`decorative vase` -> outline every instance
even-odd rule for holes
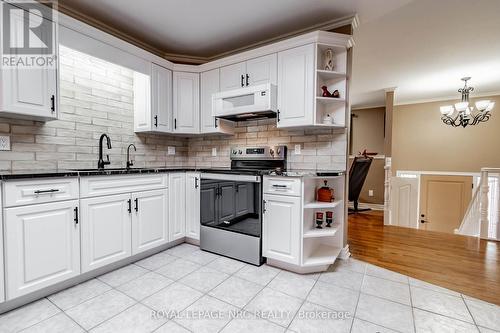
[[[323,215],[325,215],[321,212],[316,212],[316,228],[318,229],[322,229],[323,219]]]
[[[332,95],[328,90],[327,86],[322,86],[321,89],[323,90],[322,97],[332,97]]]
[[[333,119],[328,113],[323,119],[323,124],[328,124],[326,125],[333,124]]]
[[[331,95],[331,97],[336,98],[340,98],[340,94],[338,90],[335,90]]]
[[[326,227],[330,228],[332,223],[333,223],[333,212],[331,211],[327,211],[326,214]]]
[[[334,56],[333,51],[332,49],[327,49],[324,54],[324,70],[332,71],[334,70],[333,61]]]
[[[332,202],[334,198],[334,192],[332,188],[328,187],[327,182],[327,180],[324,181],[324,186],[317,190],[317,201],[322,202]]]

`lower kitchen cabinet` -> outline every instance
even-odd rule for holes
[[[169,241],[173,241],[185,237],[186,231],[186,173],[171,173],[169,176],[168,187],[170,195],[169,196]]]
[[[200,173],[187,172],[186,177],[186,237],[196,240],[200,239]]]
[[[123,194],[100,197],[81,199],[82,227],[82,271],[87,272],[125,258],[131,255],[131,224],[132,200],[130,194]]]
[[[21,296],[76,276],[80,273],[80,225],[78,215],[78,200],[67,201],[9,208],[5,209],[5,247],[6,281],[6,294],[8,300]]]
[[[164,244],[168,242],[168,221],[167,208],[168,206],[166,190],[155,190],[153,191],[146,191],[132,194],[133,205],[132,220],[132,254],[136,254]]]
[[[263,256],[269,258],[296,265],[300,264],[301,221],[301,198],[289,196],[264,194],[263,235]]]

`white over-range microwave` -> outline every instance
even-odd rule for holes
[[[258,85],[217,93],[212,95],[212,115],[215,117],[235,121],[262,118],[272,118],[276,117],[277,105],[277,99],[276,94],[277,92],[276,85],[269,83]]]

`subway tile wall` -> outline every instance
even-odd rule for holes
[[[193,167],[230,167],[229,153],[230,147],[241,145],[287,145],[289,149],[288,158],[288,168],[301,169],[345,169],[346,161],[346,131],[326,129],[301,129],[285,130],[276,128],[275,119],[237,123],[235,136],[210,135],[190,137],[191,138],[168,135],[135,134],[133,130],[133,72],[127,69],[61,46],[60,51],[61,73],[60,119],[55,121],[41,122],[0,118],[0,134],[11,135],[11,151],[0,151],[0,170],[92,168],[97,166],[98,139],[102,133],[108,133],[111,138],[113,147],[109,152],[111,163],[110,167],[124,167],[126,162],[126,148],[131,143],[135,143],[138,152],[132,152],[136,167],[184,166]],[[176,147],[176,155],[167,155],[168,146]],[[295,145],[301,145],[301,155],[294,154]],[[217,148],[217,156],[212,157],[212,148]]]
[[[184,137],[157,135],[136,135],[133,130],[133,71],[61,46],[60,51],[60,73],[61,79],[59,121],[38,122],[0,118],[0,134],[7,134],[11,136],[11,152],[0,151],[0,170],[46,169],[91,168],[97,167],[98,139],[102,133],[107,133],[111,137],[112,149],[104,152],[110,155],[111,167],[124,167],[126,162],[126,148],[131,143],[135,143],[138,152],[132,152],[137,167],[168,166],[181,166],[187,164],[187,141]],[[167,146],[176,146],[176,155],[167,155]]]
[[[292,169],[346,170],[346,159],[347,135],[345,130],[320,129],[290,129],[286,130],[276,128],[276,119],[267,119],[269,120],[250,121],[238,123],[235,136],[209,136],[189,138],[188,153],[189,165],[200,167],[230,167],[229,153],[232,146],[286,145],[288,149],[287,168]],[[296,155],[294,151],[295,145],[301,145],[301,155]],[[217,148],[217,157],[212,157],[212,148]]]

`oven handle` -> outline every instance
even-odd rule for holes
[[[261,183],[261,176],[249,175],[228,174],[220,173],[201,173],[201,179],[204,180],[218,180],[237,181],[242,182]]]

